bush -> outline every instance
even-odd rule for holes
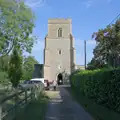
[[[105,106],[110,109],[113,109],[115,111],[120,112],[120,69],[99,69],[97,70],[87,70],[81,71],[71,75],[70,77],[71,85],[74,88],[72,89],[77,89],[78,92],[81,92],[86,96],[90,98],[95,100],[96,102]]]
[[[1,72],[0,70],[0,84],[9,83],[8,76],[7,72]]]
[[[13,53],[12,53],[10,58],[9,65],[8,73],[9,79],[12,84],[13,87],[16,88],[17,88],[18,85],[22,77],[22,58],[21,51],[14,48]]]

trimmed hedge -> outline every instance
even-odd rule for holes
[[[73,73],[70,77],[71,85],[73,89],[77,89],[78,92],[81,92],[86,96],[93,99],[99,104],[101,104],[110,109],[115,111],[120,112],[120,69],[100,69],[91,71],[88,70],[82,71],[75,73]]]

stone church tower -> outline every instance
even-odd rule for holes
[[[74,39],[72,35],[72,23],[71,19],[49,19],[48,22],[48,33],[45,39],[44,59],[44,78],[50,81],[61,79],[65,82],[68,80],[68,76],[70,75],[73,70],[74,72],[75,64],[75,54],[74,43]]]

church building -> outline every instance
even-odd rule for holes
[[[69,75],[70,75],[73,70],[74,72],[75,66],[75,54],[74,43],[74,39],[72,33],[72,20],[70,19],[49,19],[48,22],[48,33],[46,37],[45,38],[44,58],[44,79],[51,81],[56,80],[58,83],[60,79],[64,83],[69,82]]]

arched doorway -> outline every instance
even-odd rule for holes
[[[63,83],[63,77],[61,73],[59,75],[58,73],[57,80],[58,85],[62,85]]]

